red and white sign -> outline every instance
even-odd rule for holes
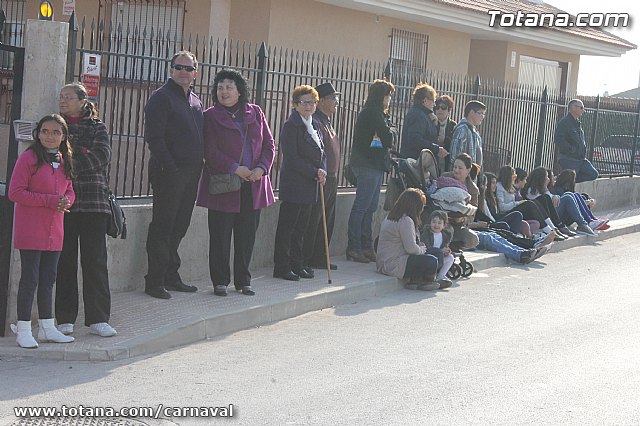
[[[63,5],[62,14],[65,15],[72,15],[76,8],[76,1],[74,0],[63,0]]]
[[[82,82],[86,89],[90,100],[96,102],[99,94],[100,72],[101,68],[100,67],[101,57],[99,54],[87,53],[83,53],[83,63]]]
[[[98,97],[99,91],[99,85],[100,77],[98,76],[88,75],[86,74],[82,76],[82,83],[85,87],[87,91],[88,96],[91,101],[96,101]]]
[[[89,75],[100,76],[100,71],[101,55],[92,53],[83,53],[83,68],[82,75]]]

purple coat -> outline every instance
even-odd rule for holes
[[[196,205],[221,212],[236,213],[240,212],[240,190],[233,192],[211,195],[208,190],[209,179],[211,174],[234,173],[239,165],[243,142],[241,132],[234,123],[222,104],[216,104],[204,112],[204,149],[205,163],[199,185]],[[247,140],[251,143],[252,151],[252,160],[250,170],[262,165],[267,169],[267,173],[258,181],[252,183],[253,208],[257,210],[267,207],[275,202],[269,175],[274,160],[274,140],[264,115],[259,106],[252,104],[245,105],[244,124],[247,130]]]

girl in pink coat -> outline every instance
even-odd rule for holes
[[[32,335],[31,326],[31,309],[36,289],[39,315],[39,325],[38,340],[62,343],[72,342],[74,338],[61,333],[55,328],[52,309],[52,290],[56,277],[58,260],[62,249],[64,233],[64,216],[75,199],[71,178],[72,174],[71,149],[68,140],[68,127],[61,115],[53,114],[42,117],[33,133],[34,142],[17,160],[9,185],[9,198],[15,203],[14,236],[14,247],[20,250],[21,266],[21,275],[17,298],[17,325],[11,324],[11,328],[17,335],[17,344],[24,348],[37,348],[38,344]]]

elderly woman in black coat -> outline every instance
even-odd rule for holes
[[[406,114],[402,131],[402,135],[400,155],[405,158],[409,158],[418,159],[423,149],[428,149],[433,153],[434,157],[444,158],[448,153],[443,147],[438,144],[438,132],[437,119],[433,109],[437,93],[434,88],[429,85],[424,83],[420,83],[414,88],[413,95],[413,105]]]
[[[313,87],[304,85],[295,88],[292,97],[294,110],[283,127],[280,138],[282,157],[282,165],[280,171],[279,192],[280,208],[275,240],[273,277],[297,282],[300,278],[313,278],[314,274],[312,269],[304,267],[303,240],[312,206],[319,201],[320,185],[324,185],[326,178],[326,159],[319,124],[313,121],[313,117],[319,97],[317,92]]]

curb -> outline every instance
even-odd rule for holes
[[[36,350],[30,351],[14,346],[0,346],[0,358],[37,358],[70,361],[112,361],[152,354],[160,353],[169,349],[280,321],[311,312],[318,311],[338,305],[354,303],[401,289],[403,284],[395,278],[376,274],[371,277],[364,277],[351,285],[328,287],[291,298],[281,298],[259,305],[235,309],[231,311],[214,313],[206,316],[192,315],[177,319],[172,327],[157,328],[112,345],[91,344],[62,348],[57,345],[43,345]],[[556,252],[578,246],[594,244],[598,242],[623,235],[640,231],[640,221],[632,217],[615,220],[610,229],[595,236],[577,236],[561,242],[556,242],[550,252]],[[506,265],[512,264],[503,254],[471,251],[464,254],[473,265],[475,272]]]
[[[326,288],[291,300],[277,300],[271,303],[203,317],[193,316],[178,320],[173,328],[157,329],[111,346],[88,345],[87,349],[61,348],[57,346],[43,345],[36,350],[29,351],[18,347],[0,347],[0,356],[16,358],[37,358],[70,361],[115,361],[145,355],[160,353],[169,349],[272,323],[343,304],[354,303],[368,298],[382,295],[402,288],[400,281],[395,278],[377,274],[376,278],[366,278],[351,286]]]

